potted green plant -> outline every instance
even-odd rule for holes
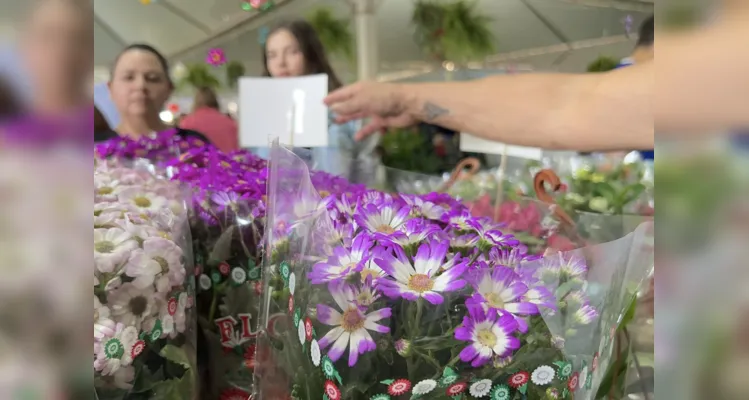
[[[184,78],[179,81],[177,85],[179,89],[193,88],[208,87],[213,89],[217,89],[221,87],[221,82],[211,71],[209,66],[201,63],[202,64],[194,64],[187,67],[187,72]]]
[[[587,68],[587,72],[595,73],[596,72],[605,72],[610,71],[614,69],[619,65],[619,61],[615,58],[607,56],[599,56],[596,60],[589,64]]]
[[[226,81],[228,87],[233,88],[237,88],[238,79],[245,75],[245,68],[243,64],[237,61],[230,61],[226,66]]]
[[[325,7],[320,7],[315,9],[308,15],[306,19],[314,28],[327,53],[333,55],[340,56],[353,63],[355,59],[354,42],[354,37],[350,30],[350,22],[348,19],[336,17],[331,8]]]
[[[476,2],[461,0],[446,2],[439,2],[432,0],[416,0],[411,21],[415,28],[415,39],[418,45],[438,61],[444,62],[448,61],[461,64],[483,59],[496,52],[495,39],[490,27],[491,18],[476,11]]]

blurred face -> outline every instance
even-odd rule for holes
[[[126,116],[146,117],[157,115],[162,109],[172,92],[172,86],[158,58],[150,52],[136,49],[126,51],[121,55],[114,69],[109,86],[111,97],[121,115]]]
[[[266,47],[267,67],[272,77],[293,77],[305,75],[305,60],[297,40],[288,30],[282,29],[275,32],[268,37],[266,43]]]
[[[23,51],[28,67],[36,88],[42,92],[85,89],[90,80],[93,67],[93,24],[90,10],[74,6],[63,0],[48,0],[39,5],[29,19],[24,35]]]

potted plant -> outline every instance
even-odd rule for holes
[[[441,62],[449,61],[459,64],[463,64],[477,60],[481,60],[495,52],[495,39],[490,27],[491,18],[476,11],[476,3],[463,0],[447,2],[438,2],[431,0],[417,0],[412,17],[412,23],[415,27],[415,39],[418,45],[425,49],[432,57]]]
[[[615,58],[607,56],[601,56],[587,66],[587,71],[592,73],[597,72],[607,72],[617,68],[619,64],[619,60]]]
[[[314,28],[327,53],[338,56],[344,57],[348,62],[355,62],[354,38],[350,30],[348,19],[336,17],[331,8],[325,7],[319,7],[314,10],[307,16],[307,20]]]
[[[221,87],[221,83],[217,77],[210,71],[210,67],[205,64],[194,64],[187,67],[186,75],[178,82],[178,86],[180,89],[189,88],[193,88],[208,87],[213,89],[217,89]]]
[[[228,87],[232,88],[236,88],[238,81],[238,79],[245,75],[245,68],[243,64],[237,61],[230,61],[226,66],[226,82]]]

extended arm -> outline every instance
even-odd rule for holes
[[[563,74],[534,74],[492,77],[472,82],[421,84],[405,88],[408,112],[419,119],[496,141],[551,149],[598,150],[620,150],[636,148],[648,149],[653,147],[653,122],[651,102],[653,87],[653,66],[649,64],[627,68],[604,74],[569,75]]]

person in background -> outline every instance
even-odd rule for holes
[[[637,63],[641,63],[653,60],[655,51],[654,46],[655,35],[654,26],[654,16],[650,16],[640,26],[638,38],[635,49],[629,57],[622,59],[618,67],[629,66]]]
[[[98,108],[94,106],[94,128],[95,136],[99,132],[104,132],[102,133],[110,132],[111,128],[108,122],[104,116]]]
[[[182,118],[179,124],[180,128],[190,130],[199,131],[206,135],[217,148],[225,152],[236,150],[239,148],[238,137],[238,127],[236,121],[221,112],[219,102],[215,93],[211,88],[203,87],[198,89],[194,99],[194,104],[192,113]]]
[[[7,120],[3,130],[7,138],[27,143],[48,144],[55,140],[90,143],[91,138],[84,133],[92,131],[91,112],[93,101],[90,91],[90,84],[93,65],[93,24],[91,18],[93,10],[90,0],[39,0],[27,3],[30,7],[20,26],[19,44],[21,69],[29,79],[31,93],[25,105],[19,101],[15,105],[15,117]]]
[[[112,68],[108,85],[111,96],[121,118],[120,124],[113,130],[105,132],[96,132],[95,137],[96,142],[107,140],[119,136],[125,136],[137,139],[143,136],[155,136],[159,134],[174,133],[183,137],[196,137],[207,142],[210,142],[203,134],[192,130],[171,127],[161,120],[160,114],[173,91],[174,87],[169,75],[169,66],[163,55],[150,45],[144,44],[132,44],[123,50],[116,59]]]
[[[20,113],[22,109],[16,93],[13,89],[7,82],[5,79],[0,78],[0,122],[17,117]]]
[[[317,34],[309,23],[303,20],[295,20],[288,22],[282,22],[271,29],[268,36],[263,50],[264,76],[278,78],[318,74],[327,74],[330,92],[342,87],[342,83],[332,68]],[[371,179],[377,161],[374,151],[379,138],[374,136],[364,141],[358,142],[354,140],[354,135],[360,127],[360,120],[339,124],[334,123],[334,114],[330,115],[328,148],[317,148],[312,150],[313,164],[314,168],[345,177],[356,182],[365,183]]]

